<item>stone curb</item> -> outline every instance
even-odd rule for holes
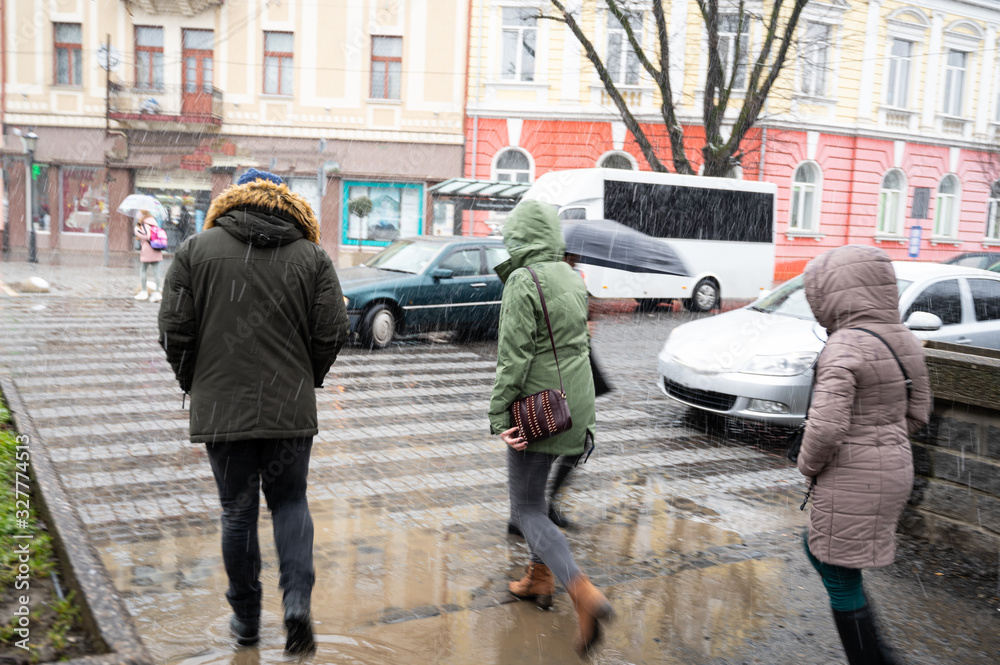
[[[64,566],[68,586],[76,591],[84,623],[88,630],[102,641],[108,653],[64,661],[71,665],[152,665],[154,661],[142,642],[120,595],[113,585],[107,571],[90,542],[72,502],[63,489],[40,436],[28,412],[14,381],[6,374],[0,374],[0,387],[6,400],[18,432],[28,437],[31,454],[31,475],[42,515],[46,522],[58,554]]]

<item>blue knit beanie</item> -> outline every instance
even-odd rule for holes
[[[243,185],[254,181],[260,179],[272,182],[276,184],[283,184],[282,178],[274,174],[268,172],[250,168],[238,180],[236,184],[239,185]]]

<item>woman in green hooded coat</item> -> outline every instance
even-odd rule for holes
[[[528,544],[532,556],[522,580],[510,584],[511,593],[521,599],[534,600],[539,607],[551,607],[555,576],[564,585],[574,602],[578,621],[577,649],[582,655],[599,637],[599,620],[610,618],[613,608],[577,567],[563,534],[548,517],[546,486],[551,466],[558,456],[578,456],[593,442],[595,427],[595,399],[593,378],[589,362],[588,297],[583,280],[563,258],[565,246],[560,223],[553,206],[531,200],[520,203],[511,213],[503,228],[504,243],[512,258],[495,268],[505,285],[500,314],[497,369],[489,413],[492,434],[499,434],[508,447],[508,485],[513,515]],[[511,421],[508,408],[516,400],[560,385],[560,374],[573,424],[571,430],[528,445]],[[552,348],[537,288],[528,266],[534,269],[545,298],[558,358],[558,366]]]

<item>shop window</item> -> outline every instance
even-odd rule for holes
[[[938,188],[935,204],[935,217],[933,235],[937,237],[948,238],[955,238],[957,231],[958,212],[960,199],[960,185],[958,179],[953,175],[947,175],[942,180]]]
[[[821,175],[819,167],[815,164],[810,162],[804,162],[797,168],[793,175],[792,198],[789,225],[789,230],[794,230],[814,232],[818,229],[819,216],[821,199]]]
[[[293,96],[293,60],[294,38],[293,33],[283,32],[264,32],[264,79],[263,90],[264,94],[287,96]]]
[[[902,235],[903,195],[905,188],[905,177],[899,169],[892,169],[883,177],[880,189],[877,218],[877,235]]]
[[[606,67],[614,83],[628,85],[639,85],[640,67],[639,61],[622,24],[612,12],[607,11],[607,46]],[[642,44],[642,31],[643,17],[642,12],[629,12],[627,16],[628,23],[638,41]]]
[[[82,86],[82,25],[77,23],[54,23],[55,84],[59,85],[74,86]]]
[[[598,164],[599,167],[626,170],[636,170],[636,165],[628,154],[616,152],[610,153],[601,158]]]
[[[423,202],[424,198],[423,186],[414,184],[357,182],[344,182],[344,190],[342,218],[345,222],[342,231],[344,245],[387,245],[398,238],[422,235]],[[356,214],[357,210],[367,206],[350,206],[351,202],[365,197],[371,202],[370,211],[363,215]]]
[[[991,185],[990,194],[988,205],[986,229],[985,237],[990,240],[996,240],[1000,241],[1000,179]]]
[[[501,79],[530,82],[534,80],[536,52],[538,9],[504,7],[502,11],[502,60]]]
[[[402,44],[402,37],[372,37],[371,72],[371,99],[388,99],[397,100],[401,98]]]
[[[162,27],[148,27],[136,26],[135,31],[135,84],[137,88],[152,91],[160,91],[164,89],[164,39]]]
[[[61,171],[62,187],[62,232],[69,232],[103,234],[107,225],[109,216],[108,195],[108,186],[106,182],[106,169],[77,168],[63,167]]]
[[[497,156],[494,169],[494,180],[506,182],[521,182],[526,183],[531,182],[531,166],[529,158],[521,149],[511,148],[502,152]]]

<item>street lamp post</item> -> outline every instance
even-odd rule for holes
[[[37,147],[38,137],[34,131],[30,130],[21,137],[28,155],[28,171],[27,200],[30,207],[30,214],[29,218],[30,228],[29,245],[27,262],[32,263],[37,263],[37,246],[34,202],[33,197],[34,193],[33,178],[34,155]]]

